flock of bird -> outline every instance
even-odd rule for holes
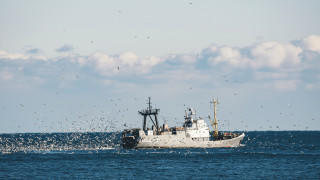
[[[38,116],[34,118],[37,120],[34,124],[40,132],[52,131],[53,129],[57,129],[57,125],[62,132],[112,132],[119,131],[119,119],[122,119],[124,128],[132,128],[133,124],[125,121],[125,115],[129,109],[125,108],[120,109],[117,105],[122,100],[119,98],[117,99],[109,99],[109,103],[113,103],[114,107],[108,112],[101,111],[102,115],[100,116],[91,114],[96,112],[92,109],[90,109],[90,112],[85,114],[80,115],[79,114],[77,118],[73,117],[61,117],[59,121],[53,122],[49,125],[45,122],[45,119],[40,117],[42,113],[34,112],[34,114]],[[166,117],[162,116],[163,120],[166,121],[169,119],[174,123],[178,124],[184,121],[180,118],[173,117]],[[224,119],[219,122],[221,128],[230,127],[230,119]],[[234,83],[239,83],[239,80],[230,81],[225,74],[221,77],[225,83],[233,82]],[[267,126],[271,129],[281,130],[279,126],[275,126],[268,120],[266,121],[271,125]],[[248,128],[248,125],[244,125],[245,121],[241,119],[241,124],[243,124],[245,129]],[[20,102],[20,107],[23,108],[26,106]],[[191,92],[194,88],[190,85],[189,89]],[[300,125],[293,124],[292,126],[296,127],[300,127]],[[115,68],[120,72],[120,67],[118,66]],[[238,96],[237,92],[234,92],[233,95]],[[265,105],[260,105],[261,110]],[[279,116],[284,115],[280,111]],[[265,129],[261,125],[259,129]],[[310,127],[306,126],[305,128],[306,130]],[[76,76],[77,80],[79,78],[77,74]],[[18,125],[18,128],[21,128],[21,125]],[[43,106],[47,105],[47,103],[44,103]],[[56,95],[60,94],[56,91]],[[290,106],[289,102],[287,106]],[[290,116],[293,116],[292,112]],[[64,79],[64,76],[61,77]],[[192,5],[192,3],[189,4]],[[93,43],[93,41],[90,42]]]
[[[89,112],[83,111],[86,113],[84,114],[73,115],[72,112],[69,116],[65,117],[62,116],[59,120],[55,122],[51,122],[50,126],[46,121],[46,118],[40,117],[42,116],[40,112],[34,112],[36,122],[35,120],[34,126],[37,127],[40,132],[51,132],[58,127],[62,132],[112,132],[120,130],[119,127],[119,122],[122,122],[124,128],[132,128],[132,121],[127,122],[125,114],[130,110],[122,105],[122,107],[118,106],[122,101],[121,97],[116,99],[107,99],[108,103],[113,105],[113,107],[109,109],[111,111],[106,112],[102,109],[99,116],[95,110],[96,108],[95,106],[91,107]],[[221,128],[230,127],[230,119],[224,119],[219,122]],[[180,118],[175,117],[173,118],[163,116],[164,121],[170,118],[170,122],[177,123],[183,122],[184,121]],[[279,126],[275,126],[268,120],[270,130],[271,129],[276,128],[277,130],[281,130]],[[222,75],[225,82],[230,82],[226,75]],[[245,121],[241,119],[241,124],[243,124],[244,128],[248,128],[248,125],[244,125]],[[24,104],[20,103],[20,108],[25,108]],[[265,108],[264,105],[259,105],[261,109]],[[191,86],[188,90],[192,91],[193,87]],[[295,126],[299,127],[300,125],[293,124],[294,128]],[[235,91],[232,95],[238,95]],[[47,103],[43,103],[43,107],[47,105]],[[284,115],[280,111],[279,116]],[[116,68],[120,71],[120,66]],[[264,129],[261,125],[259,129]],[[135,96],[134,101],[138,100]],[[238,83],[238,80],[232,82]],[[20,124],[17,128],[21,128]],[[304,128],[308,129],[308,125]],[[184,103],[183,106],[187,106]],[[287,104],[290,106],[290,103]],[[293,113],[290,114],[293,116]]]
[[[95,105],[91,107],[90,111],[82,114],[75,114],[71,113],[68,117],[61,116],[60,120],[56,122],[52,122],[50,126],[46,125],[45,119],[42,119],[43,115],[39,112],[33,112],[36,122],[34,125],[39,127],[40,129],[49,131],[58,127],[65,133],[27,133],[9,134],[0,136],[0,146],[1,144],[0,152],[42,151],[56,151],[79,150],[99,150],[113,148],[119,148],[121,132],[123,130],[118,126],[121,121],[123,128],[131,128],[137,124],[133,122],[127,121],[125,114],[130,110],[122,105],[122,99],[118,98],[119,99],[106,99],[107,102],[114,106],[108,110],[111,110],[107,112],[100,110],[101,115],[97,115],[95,110],[98,108]],[[160,115],[160,117],[164,122],[168,121],[179,124],[183,122],[182,118],[178,118],[174,116],[166,116]],[[221,129],[230,125],[230,120],[226,119],[219,122]],[[269,128],[272,129],[281,130],[279,126],[275,125],[270,125]],[[22,108],[26,108],[26,105],[22,103],[18,105]],[[43,103],[42,106],[47,106],[48,103]],[[262,104],[259,108],[265,108]],[[284,115],[280,111],[279,116]],[[241,120],[241,123],[245,123],[245,120]],[[268,123],[273,123],[269,120],[267,120]],[[245,126],[247,129],[248,125]]]

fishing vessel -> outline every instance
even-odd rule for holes
[[[160,111],[160,109],[153,109],[151,105],[151,99],[149,96],[148,107],[138,113],[143,116],[143,123],[142,128],[126,129],[123,131],[121,139],[123,148],[206,148],[229,147],[239,147],[245,135],[244,133],[223,132],[219,132],[217,126],[216,110],[217,100],[215,99],[211,102],[214,106],[214,121],[209,117],[211,123],[215,130],[211,132],[205,121],[201,118],[196,116],[196,111],[192,108],[188,108],[185,112],[184,121],[181,127],[173,127],[169,128],[168,124],[163,124],[160,128],[158,121],[158,114]],[[152,128],[147,128],[147,121],[148,117],[152,123]]]

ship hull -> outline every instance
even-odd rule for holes
[[[178,137],[175,135],[169,136],[171,135],[165,136],[151,136],[153,137],[147,136],[143,137],[139,140],[136,142],[134,146],[131,147],[136,148],[208,148],[229,147],[236,147],[240,146],[241,142],[245,136],[243,132],[242,134],[236,137],[231,139],[219,140],[211,141],[207,141],[199,139],[190,138],[183,136]]]
[[[168,124],[163,124],[162,128],[159,125],[157,116],[160,109],[152,109],[150,100],[149,96],[149,107],[139,112],[144,118],[143,123],[143,128],[125,129],[122,134],[122,147],[127,148],[206,148],[229,147],[239,147],[245,135],[244,134],[227,132],[223,133],[219,133],[217,129],[216,110],[215,106],[217,102],[216,100],[213,101],[214,105],[214,109],[215,123],[210,120],[215,129],[214,134],[210,133],[210,129],[205,122],[201,117],[197,118],[195,110],[192,108],[187,108],[184,118],[185,120],[181,127],[173,127],[169,128]],[[149,117],[153,124],[152,128],[147,128],[146,121],[148,117]]]

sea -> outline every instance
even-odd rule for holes
[[[120,179],[320,179],[320,131],[248,131],[240,147],[232,148],[219,148],[207,149],[199,148],[177,149],[123,149],[120,145],[120,132],[107,133],[103,132],[88,133],[30,133],[0,134],[0,179]]]

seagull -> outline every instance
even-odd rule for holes
[[[119,67],[116,68],[119,70]]]

